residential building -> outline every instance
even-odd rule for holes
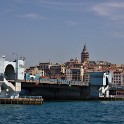
[[[35,75],[39,73],[39,71],[37,67],[36,66],[32,66],[28,69],[27,69],[26,73],[29,73],[31,75]]]
[[[65,76],[65,69],[64,65],[62,65],[57,63],[50,66],[50,73],[49,77],[52,78],[64,78]]]
[[[66,62],[65,65],[66,68],[80,68],[82,65],[78,59],[77,57],[74,59],[70,59],[70,61]]]
[[[72,81],[70,80],[77,81],[83,81],[84,70],[82,66],[79,68],[72,68],[66,69],[66,75],[65,73],[66,77],[66,80]]]
[[[85,82],[85,84],[89,84],[90,82],[90,72],[84,72],[83,82]]]
[[[122,86],[123,85],[124,75],[123,77],[123,72],[121,71],[114,71],[113,74],[112,83],[115,85]]]
[[[50,75],[50,68],[52,64],[50,62],[46,62],[44,63],[39,63],[38,69],[44,71],[44,75],[45,77],[49,77]]]

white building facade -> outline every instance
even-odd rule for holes
[[[1,78],[0,83],[0,93],[1,93],[0,97],[10,97],[14,95],[17,95],[21,90],[21,80],[24,80],[24,74],[25,76],[24,71],[25,71],[24,67],[25,63],[24,60],[16,60],[12,62],[6,61],[4,55],[1,59],[0,57],[0,75],[4,78]],[[11,82],[10,84],[11,81],[15,82],[15,84],[14,86]],[[3,91],[1,89],[2,87]],[[9,95],[6,95],[7,94]]]

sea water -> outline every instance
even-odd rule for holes
[[[124,124],[124,101],[73,101],[69,102],[45,102],[44,104],[40,105],[0,105],[0,124]]]

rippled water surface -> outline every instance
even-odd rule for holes
[[[0,124],[124,124],[124,101],[91,101],[87,102],[77,101],[74,101],[70,102],[46,102],[42,105],[0,105]]]

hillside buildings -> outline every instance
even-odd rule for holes
[[[123,89],[124,83],[124,67],[123,63],[122,65],[113,64],[109,62],[100,60],[101,61],[96,61],[90,60],[89,54],[86,44],[85,44],[81,53],[81,57],[79,60],[78,57],[76,57],[74,59],[70,59],[70,60],[62,64],[57,63],[55,64],[48,62],[42,62],[37,65],[38,66],[31,67],[25,71],[31,76],[32,78],[34,74],[35,79],[37,77],[48,79],[52,80],[56,79],[58,81],[65,81],[71,83],[69,82],[73,82],[75,84],[79,82],[86,85],[87,86],[89,86],[89,92],[91,97],[106,97],[113,96],[124,95],[124,87]]]
[[[119,65],[113,64],[109,62],[105,61],[91,61],[89,57],[89,52],[88,52],[86,44],[85,44],[81,53],[81,56],[80,61],[77,56],[75,59],[71,59],[63,64],[58,64],[60,63],[53,64],[49,62],[43,62],[39,63],[39,65],[32,67],[31,67],[25,71],[32,75],[38,75],[42,78],[60,79],[74,81],[82,81],[88,83],[90,83],[90,76],[91,72],[102,72],[111,71],[112,73],[112,82],[110,82],[114,85],[124,86],[124,65]]]

